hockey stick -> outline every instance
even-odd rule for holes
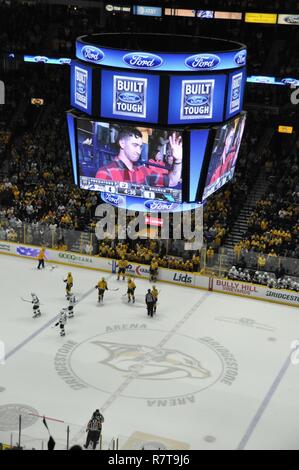
[[[29,302],[31,305],[33,303],[32,300],[23,299],[23,297],[19,297],[24,301],[22,302]],[[45,305],[40,302],[39,303],[41,305]]]
[[[20,297],[21,299],[22,300],[29,303],[34,303],[30,300],[25,299],[22,297]],[[43,305],[41,302],[40,305]]]
[[[108,289],[108,291],[114,291],[114,292],[119,290],[119,288],[115,288],[113,289]]]
[[[49,436],[48,446],[48,450],[54,450],[56,444],[55,441],[51,435],[51,434],[48,427],[45,417],[43,417],[43,423],[45,426],[48,432]]]
[[[49,434],[49,436],[51,436],[48,426],[46,422],[45,415],[43,418],[43,423],[45,426]]]

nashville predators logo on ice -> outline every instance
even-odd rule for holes
[[[215,83],[215,79],[200,79],[196,80],[183,80],[182,83],[181,96],[180,119],[184,120],[186,119],[190,120],[195,119],[211,119],[213,115],[214,87]]]
[[[78,344],[74,344],[70,351],[66,354],[65,363],[68,370],[68,380],[78,383],[81,387],[90,387],[116,398],[120,397],[146,400],[148,406],[156,406],[163,399],[168,406],[175,406],[183,404],[193,403],[195,394],[210,387],[217,382],[224,380],[229,381],[225,376],[226,368],[225,361],[214,347],[208,340],[177,333],[169,335],[169,331],[150,327],[145,323],[134,322],[107,326],[104,332],[89,338]]]
[[[118,115],[142,118],[146,118],[146,107],[147,85],[147,78],[137,78],[126,76],[119,76],[115,75],[113,78],[113,114]]]
[[[202,366],[198,360],[190,355],[173,349],[162,349],[156,350],[153,348],[138,344],[132,345],[99,341],[94,341],[91,343],[105,349],[108,357],[100,361],[103,364],[127,375],[139,364],[144,363],[136,379],[159,380],[166,380],[182,378],[205,379],[211,376],[211,372]]]

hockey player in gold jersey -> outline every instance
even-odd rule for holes
[[[128,290],[127,288],[128,301],[129,303],[132,299],[132,303],[135,303],[135,292],[136,286],[134,282],[131,278],[128,278]]]
[[[157,260],[154,258],[153,258],[150,265],[150,282],[156,282],[158,274],[158,268],[159,266]]]
[[[73,286],[73,278],[71,272],[69,272],[66,279],[64,279],[64,281],[66,284],[66,296],[69,301],[71,290]]]
[[[119,269],[118,270],[118,275],[117,280],[120,280],[120,275],[122,275],[122,279],[125,280],[125,273],[128,266],[128,262],[123,255],[122,257],[118,262]]]
[[[94,288],[98,289],[98,302],[101,302],[101,300],[103,301],[104,294],[105,290],[108,290],[107,282],[106,281],[104,277],[103,277]]]
[[[153,313],[156,313],[157,304],[159,292],[156,287],[157,286],[153,286],[151,292],[152,295],[154,299],[154,302]]]

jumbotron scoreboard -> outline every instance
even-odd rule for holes
[[[202,201],[232,178],[236,164],[246,117],[242,111],[244,91],[246,80],[246,48],[243,44],[213,38],[182,36],[176,37],[160,34],[147,34],[107,33],[78,37],[76,44],[76,59],[71,62],[71,81],[70,100],[72,108],[67,115],[75,183],[82,188],[101,192],[104,198],[117,205],[125,205],[136,201],[139,209],[148,210],[149,201],[159,201],[160,205],[165,204],[169,209],[182,203],[197,203]],[[131,135],[139,144],[139,153],[133,171],[123,166],[119,152],[123,135]],[[182,164],[178,181],[172,178],[178,147],[180,146]],[[133,172],[139,168],[139,172],[148,175],[142,180],[134,180]],[[124,171],[116,173],[108,170],[116,165]]]

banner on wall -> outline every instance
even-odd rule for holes
[[[272,24],[276,24],[277,20],[277,14],[271,13],[253,13],[247,12],[245,15],[245,22],[250,23],[259,23]]]
[[[278,302],[294,306],[299,305],[299,293],[288,291],[281,290],[277,289],[271,289],[266,286],[259,285],[255,285],[250,283],[246,283],[238,281],[217,278],[213,280],[213,285],[212,290],[218,292],[233,294],[248,297],[257,298],[263,300],[270,300],[274,302]]]
[[[208,277],[193,273],[164,268],[160,268],[159,273],[158,280],[188,287],[193,287],[216,292],[242,296],[255,299],[266,300],[291,306],[299,306],[299,293],[285,290],[271,289],[266,286],[256,285],[244,282],[225,279]],[[46,249],[47,262],[59,262],[63,264],[113,273],[117,272],[118,265],[117,260],[110,259],[93,256],[83,255],[76,253]],[[36,259],[41,248],[34,246],[26,246],[8,242],[3,240],[0,244],[0,253],[8,255],[13,255]],[[138,263],[130,263],[128,269],[128,273],[136,277],[149,278],[149,266]]]
[[[278,24],[291,25],[299,26],[299,15],[297,14],[279,14],[278,17]]]

